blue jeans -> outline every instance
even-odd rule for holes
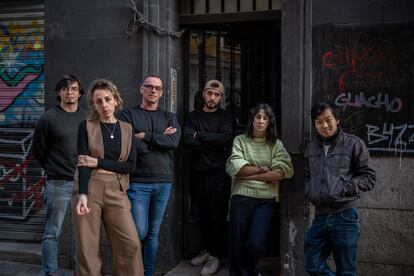
[[[42,272],[46,275],[50,275],[57,272],[58,268],[57,260],[58,252],[58,241],[62,231],[62,226],[67,212],[70,208],[73,185],[73,181],[59,180],[47,180],[43,196],[44,198],[44,204],[46,209],[45,224],[45,228],[42,240]],[[73,234],[72,235],[72,261],[73,269],[75,266],[75,244]]]
[[[357,243],[360,235],[359,222],[359,216],[356,208],[352,208],[341,212],[329,215],[316,214],[311,226],[307,231],[305,235],[305,267],[307,272],[313,276],[325,275],[332,276],[336,275],[341,276],[352,276],[356,275]],[[325,261],[332,252],[336,267],[336,274],[331,270]]]
[[[271,226],[271,222],[277,205],[274,199],[260,199],[239,195],[235,195],[231,197],[230,212],[230,242],[229,271],[229,275],[234,276],[246,276],[259,275],[257,268],[258,258],[265,254],[267,237]]]
[[[131,211],[141,244],[143,252],[142,255],[143,259],[144,271],[145,276],[150,276],[154,273],[157,254],[159,232],[164,214],[169,198],[171,190],[171,183],[131,183],[128,192],[128,196],[131,202]]]

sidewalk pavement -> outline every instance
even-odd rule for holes
[[[18,262],[4,261],[0,261],[0,276],[39,276],[41,271],[41,266],[39,265]],[[190,264],[188,260],[181,261],[181,262],[164,276],[199,276],[202,266],[195,267]],[[58,274],[60,276],[73,276],[73,271],[65,269],[59,269]],[[222,267],[218,273],[214,276],[228,276],[228,269]]]
[[[0,275],[3,276],[39,276],[41,271],[41,266],[39,265],[24,263],[19,262],[3,261],[0,260]],[[73,271],[65,269],[59,269],[58,274],[60,276],[73,276]]]
[[[193,266],[191,265],[189,260],[182,260],[170,271],[164,276],[199,276],[202,268],[203,267],[202,265],[198,266]],[[227,269],[226,263],[222,263],[220,267],[220,270],[214,275],[217,276],[227,276],[229,275],[228,268]]]
[[[41,271],[41,267],[40,265],[17,262],[5,261],[0,260],[0,276],[39,276]],[[189,262],[189,260],[182,260],[171,270],[164,276],[199,276],[202,266],[192,266]],[[221,266],[220,271],[214,276],[225,276],[229,275],[228,269],[225,261]],[[60,276],[73,276],[73,271],[66,269],[59,269],[58,274]],[[266,271],[261,274],[263,276],[271,276],[280,275],[272,269]]]
[[[39,244],[33,244],[0,242],[0,276],[39,276],[41,271],[41,252]],[[192,266],[189,260],[181,260],[172,270],[165,274],[165,276],[199,276],[202,266]],[[279,275],[279,269],[277,265],[279,262],[279,258],[261,258],[259,265],[261,266],[262,276],[272,276]],[[226,259],[221,264],[220,271],[214,276],[227,276],[229,273]],[[58,274],[60,276],[73,276],[73,271],[68,269],[59,269]]]
[[[199,276],[203,265],[197,266],[192,266],[189,260],[181,260],[172,270],[168,272],[165,276]],[[279,261],[279,258],[267,257],[265,258],[261,258],[259,262],[259,266],[261,271],[261,276],[280,276],[280,269],[278,265]],[[214,276],[228,276],[229,274],[227,260],[221,260],[221,264],[220,269]]]
[[[18,262],[4,261],[0,261],[0,276],[39,276],[41,271],[41,265],[30,264]],[[181,261],[179,264],[166,274],[166,276],[196,276],[200,275],[201,266],[199,267],[195,267],[190,265],[189,261]],[[59,269],[58,274],[60,276],[73,276],[73,271],[65,269]],[[226,269],[221,269],[215,276],[228,276],[228,270]]]
[[[0,242],[0,276],[39,276],[41,271],[41,248],[40,244],[27,243],[7,242]],[[59,269],[59,276],[72,276],[74,271],[67,269]]]

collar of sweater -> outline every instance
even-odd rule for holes
[[[252,138],[252,142],[253,141],[257,143],[265,143],[266,141],[266,137],[256,137]]]

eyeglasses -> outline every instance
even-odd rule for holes
[[[63,93],[73,92],[77,92],[79,91],[79,87],[75,86],[71,86],[67,87],[62,87],[59,92],[65,92]]]
[[[146,89],[154,90],[154,89],[159,92],[160,91],[162,91],[162,87],[160,86],[156,86],[149,84],[143,84],[143,87],[148,88]]]

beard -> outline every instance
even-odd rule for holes
[[[78,102],[74,99],[67,99],[63,102],[67,105],[73,105],[77,103]]]
[[[205,103],[205,107],[208,109],[214,109],[219,108],[217,107],[221,104],[220,103],[216,103],[212,101],[208,102]]]

